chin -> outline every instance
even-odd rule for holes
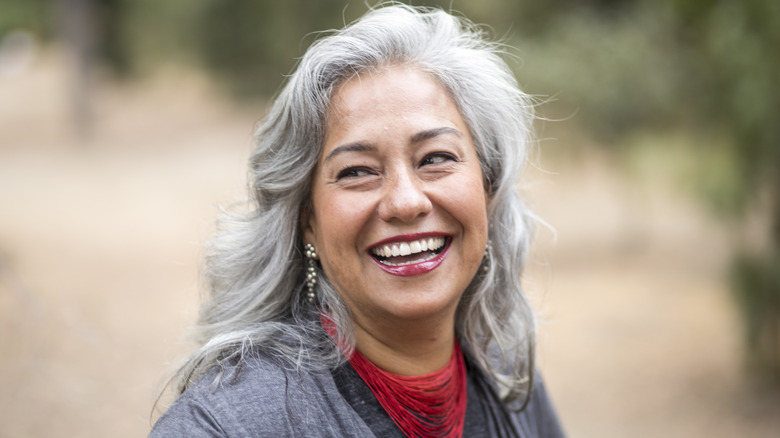
[[[445,297],[432,298],[434,297],[422,297],[418,299],[413,299],[405,300],[400,303],[394,303],[386,308],[386,311],[398,319],[421,322],[427,319],[434,321],[454,315],[456,309],[461,295],[453,298]]]

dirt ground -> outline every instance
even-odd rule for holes
[[[182,337],[194,319],[199,298],[198,275],[201,242],[210,234],[218,205],[231,202],[242,194],[253,125],[263,110],[231,107],[196,76],[171,72],[140,87],[101,87],[95,98],[95,129],[89,141],[78,140],[67,117],[67,82],[62,59],[48,54],[23,74],[0,79],[0,437],[144,437],[150,429],[151,408],[166,373],[188,348]],[[738,320],[725,284],[729,235],[692,203],[666,186],[628,179],[609,158],[589,146],[543,142],[542,170],[532,170],[525,186],[534,208],[556,231],[540,226],[525,283],[539,310],[541,367],[563,422],[571,437],[776,437],[780,435],[780,398],[746,376],[742,368]],[[578,152],[573,160],[555,149]]]

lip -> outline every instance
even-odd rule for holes
[[[374,243],[368,250],[368,255],[380,269],[392,275],[406,277],[424,274],[432,271],[438,267],[444,260],[452,242],[452,236],[444,233],[430,232],[426,233],[420,233],[396,236]],[[371,255],[371,249],[381,245],[403,242],[408,242],[429,237],[445,237],[447,241],[445,246],[440,253],[431,259],[412,264],[400,266],[392,266],[384,264],[379,261]]]

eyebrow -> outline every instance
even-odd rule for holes
[[[450,127],[441,127],[428,130],[422,131],[414,135],[411,139],[412,143],[417,143],[442,135],[450,134],[458,137],[462,137],[463,135],[460,131],[454,128]]]
[[[463,137],[463,134],[457,129],[450,127],[440,127],[419,132],[413,135],[411,139],[411,143],[418,143],[442,135],[453,135],[457,137]],[[376,149],[375,147],[358,141],[359,142],[349,143],[335,148],[325,157],[324,161],[327,162],[335,156],[342,153],[349,152],[361,152],[372,151]]]
[[[375,150],[375,147],[359,142],[349,143],[335,148],[324,158],[325,163],[336,155],[347,152],[362,152]]]

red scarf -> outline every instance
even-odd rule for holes
[[[349,362],[369,387],[381,405],[388,413],[399,428],[409,437],[462,437],[467,401],[467,385],[465,363],[459,344],[456,339],[454,346],[452,357],[447,365],[440,370],[430,374],[412,377],[393,374],[380,369],[356,350]]]

